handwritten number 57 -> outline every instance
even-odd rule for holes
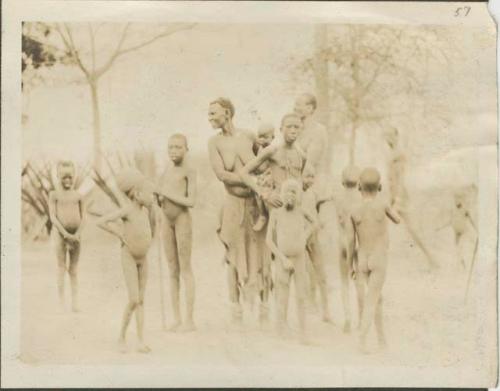
[[[471,7],[467,6],[463,6],[465,7],[460,7],[455,10],[455,17],[466,17],[470,13]]]

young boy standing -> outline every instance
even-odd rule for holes
[[[266,242],[275,257],[276,263],[276,272],[277,326],[278,333],[282,332],[286,322],[289,297],[290,282],[292,275],[295,283],[300,334],[301,342],[307,343],[305,303],[307,295],[307,275],[305,253],[306,243],[316,227],[307,218],[301,207],[301,201],[302,189],[300,183],[293,179],[289,179],[283,182],[281,189],[282,207],[272,210],[266,238]]]
[[[172,164],[167,167],[161,179],[158,192],[162,209],[164,214],[164,246],[169,267],[171,296],[174,318],[174,322],[170,328],[171,331],[191,331],[195,330],[193,315],[195,292],[195,286],[191,263],[192,231],[191,217],[189,211],[195,204],[196,194],[196,171],[185,163],[185,156],[188,150],[186,137],[181,134],[174,134],[168,140],[168,154]],[[179,298],[180,284],[180,276],[184,282],[186,295],[186,318],[184,324],[181,323],[181,318]]]
[[[360,176],[360,188],[362,199],[361,203],[354,210],[351,217],[358,246],[358,258],[354,277],[367,286],[367,290],[364,307],[362,312],[361,323],[360,346],[362,351],[366,352],[366,339],[373,320],[377,331],[378,343],[384,347],[386,343],[383,326],[382,301],[382,290],[385,279],[388,261],[387,254],[389,244],[386,217],[398,225],[400,220],[393,210],[377,195],[381,188],[379,172],[373,168],[368,168],[363,170]]]
[[[85,217],[83,201],[81,196],[74,188],[75,172],[75,168],[73,163],[69,161],[63,161],[58,163],[57,168],[57,177],[59,181],[60,188],[53,191],[49,194],[49,212],[51,221],[56,229],[55,240],[55,245],[58,262],[58,294],[62,306],[64,302],[64,281],[66,269],[70,277],[72,300],[72,309],[74,312],[78,311],[78,291],[77,268],[80,252],[81,233],[85,222]],[[66,261],[68,255],[69,257],[69,268],[66,267]]]

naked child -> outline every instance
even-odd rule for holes
[[[189,208],[194,207],[196,196],[196,171],[186,163],[184,159],[188,149],[187,140],[183,134],[174,134],[168,140],[168,154],[172,164],[167,167],[160,180],[159,191],[159,199],[164,215],[164,224],[163,231],[164,245],[170,273],[170,286],[174,320],[170,327],[170,331],[192,331],[196,329],[193,317],[193,312],[195,296],[195,286],[193,273],[191,265],[192,226]],[[185,286],[186,298],[186,319],[182,325],[179,299],[180,281],[181,276]]]
[[[64,305],[64,282],[66,270],[70,277],[72,304],[72,311],[78,311],[78,286],[77,269],[81,247],[81,234],[85,221],[85,214],[83,201],[81,196],[74,188],[75,172],[75,168],[73,163],[69,161],[61,161],[57,166],[57,177],[59,181],[60,188],[53,191],[49,194],[49,208],[50,218],[56,230],[55,237],[55,246],[58,263],[58,279],[57,279],[60,304]],[[68,267],[66,266],[67,258],[69,258],[69,263]]]

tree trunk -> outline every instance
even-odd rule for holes
[[[314,43],[315,47],[314,60],[314,71],[316,95],[318,103],[317,112],[317,119],[326,127],[328,134],[328,147],[325,161],[326,167],[330,170],[332,158],[332,147],[334,138],[331,132],[329,120],[329,101],[328,80],[329,76],[328,71],[328,60],[326,53],[328,43],[327,40],[328,30],[326,24],[320,24],[315,26],[314,35]]]
[[[100,117],[98,95],[98,84],[96,80],[91,81],[89,83],[91,94],[92,105],[93,123],[93,156],[94,166],[97,170],[101,170],[101,136]]]

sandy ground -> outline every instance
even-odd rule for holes
[[[245,330],[235,330],[230,326],[225,267],[222,263],[223,249],[213,231],[215,222],[212,214],[197,210],[193,219],[198,228],[194,229],[193,265],[196,279],[195,319],[198,329],[192,333],[171,333],[162,330],[160,310],[160,281],[158,257],[153,249],[149,261],[149,276],[145,302],[146,322],[145,331],[147,342],[152,349],[150,354],[137,353],[133,350],[126,354],[119,353],[116,345],[122,313],[127,297],[119,257],[117,241],[105,233],[98,232],[91,222],[85,233],[79,269],[81,313],[72,313],[69,309],[69,295],[65,311],[59,308],[57,298],[55,257],[50,242],[32,243],[23,246],[22,267],[22,308],[21,359],[28,364],[143,364],[180,366],[204,364],[238,366],[296,365],[315,366],[350,365],[426,367],[431,366],[473,368],[480,358],[476,337],[480,326],[472,300],[466,306],[463,301],[466,273],[455,265],[451,231],[429,232],[424,236],[442,266],[433,274],[425,271],[423,258],[402,227],[391,226],[390,264],[384,291],[384,317],[389,346],[387,350],[366,355],[358,354],[356,331],[347,334],[342,331],[343,319],[338,278],[338,265],[336,257],[327,259],[331,305],[335,325],[322,323],[317,312],[309,312],[309,323],[312,340],[311,346],[301,346],[293,336],[285,340],[276,338],[272,326],[260,328],[257,321],[257,313],[247,316]],[[168,272],[166,262],[162,261],[167,321],[171,320],[168,293]],[[132,321],[127,340],[132,349],[136,343],[135,325]],[[292,301],[289,322],[293,332],[298,328]],[[354,321],[356,325],[355,292],[351,285],[351,297]],[[375,333],[372,329],[370,343],[376,348]],[[70,295],[68,278],[66,293]]]

